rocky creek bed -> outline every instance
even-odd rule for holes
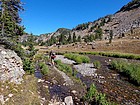
[[[56,59],[58,60],[59,59],[64,63],[72,65],[74,70],[77,70],[78,73],[76,74],[77,78],[81,78],[80,79],[86,86],[86,87],[79,83],[75,81],[73,81],[73,79],[64,73],[60,71],[57,68],[49,66],[51,67],[49,67],[51,71],[50,71],[49,75],[46,76],[42,78],[44,80],[43,81],[40,85],[40,93],[42,97],[43,95],[42,100],[45,98],[43,98],[43,97],[47,97],[45,99],[51,99],[51,102],[57,101],[55,102],[63,102],[65,97],[70,96],[72,96],[74,103],[78,105],[84,105],[84,104],[80,99],[86,92],[86,88],[87,87],[89,87],[93,82],[96,86],[98,91],[106,94],[107,97],[110,101],[115,102],[121,105],[139,105],[140,103],[140,87],[138,86],[136,86],[128,82],[126,77],[124,77],[119,74],[114,70],[110,70],[109,67],[109,62],[116,58],[98,56],[88,55],[90,57],[91,61],[92,62],[96,60],[100,61],[102,65],[100,69],[95,69],[93,64],[92,63],[86,64],[81,64],[75,65],[75,62],[66,58],[65,58],[61,55],[57,55]],[[43,87],[48,88],[50,97],[48,98],[48,96],[43,89]]]
[[[132,84],[127,81],[127,78],[124,77],[119,74],[114,70],[110,70],[109,67],[109,62],[116,58],[108,57],[96,56],[92,55],[88,55],[92,62],[96,60],[100,61],[102,65],[100,69],[98,70],[95,69],[93,64],[85,64],[73,65],[74,68],[77,69],[78,72],[77,77],[81,79],[83,83],[85,83],[88,88],[93,82],[95,84],[98,90],[99,91],[106,94],[108,99],[111,101],[115,102],[119,104],[132,105],[139,105],[140,103],[140,87]],[[70,61],[66,62],[66,59],[61,57],[58,57],[62,62],[70,64]]]
[[[38,79],[38,91],[40,95],[41,103],[41,104],[46,105],[65,105],[64,102],[66,97],[72,97],[73,101],[75,104],[76,105],[84,105],[82,101],[80,101],[80,100],[85,93],[86,93],[86,89],[84,85],[68,76],[63,72],[58,70],[56,67],[50,66],[49,65],[49,70],[50,70],[49,74],[48,74],[45,76],[43,76],[39,70],[40,69],[36,70],[35,75]]]

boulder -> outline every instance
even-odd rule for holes
[[[23,66],[21,58],[18,56],[17,55],[14,51],[8,49],[4,49],[4,48],[0,46],[0,81],[7,81],[12,82],[16,84],[20,84],[23,79],[22,78],[22,77],[25,73],[24,69],[23,71]]]
[[[74,105],[73,102],[72,96],[68,96],[66,97],[65,97],[64,101],[66,105]]]

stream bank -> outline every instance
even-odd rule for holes
[[[114,102],[120,105],[139,105],[140,103],[140,87],[134,85],[128,81],[127,81],[126,77],[124,77],[118,73],[114,70],[111,70],[109,67],[109,62],[114,59],[116,59],[117,58],[108,57],[96,56],[92,55],[88,55],[91,61],[92,62],[87,64],[80,64],[72,63],[71,60],[67,59],[67,61],[61,54],[61,57],[57,57],[64,63],[67,63],[72,66],[73,70],[77,70],[77,72],[76,77],[80,79],[80,80],[74,78],[69,75],[68,75],[54,67],[50,66],[49,67],[50,72],[46,75],[41,78],[41,82],[39,82],[39,89],[40,95],[43,97],[40,99],[45,100],[43,105],[45,105],[47,103],[51,103],[58,102],[62,103],[67,96],[72,96],[74,104],[77,105],[84,105],[84,103],[82,99],[81,101],[82,96],[84,96],[85,95],[87,91],[86,89],[93,83],[95,84],[98,91],[106,94],[108,100],[112,102]],[[96,60],[100,61],[102,66],[101,67],[100,69],[95,69],[93,64],[92,63]],[[41,75],[37,72],[34,73],[39,74],[38,77],[39,79]]]
[[[88,55],[92,62],[96,61],[96,60],[101,62],[101,66],[102,65],[100,69],[94,71],[95,68],[94,67],[91,63],[90,67],[89,64],[85,64],[75,65],[73,63],[73,67],[77,69],[78,73],[77,72],[77,77],[81,79],[82,82],[86,84],[87,87],[89,87],[93,82],[96,86],[98,91],[106,94],[108,100],[112,101],[113,102],[117,103],[121,105],[139,105],[140,103],[140,87],[138,86],[136,86],[128,81],[127,80],[127,79],[118,73],[114,70],[111,70],[109,67],[109,62],[114,59],[116,59],[117,58],[108,57],[96,56],[92,55]],[[58,57],[62,62],[67,63],[65,58],[59,57]]]

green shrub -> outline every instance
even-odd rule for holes
[[[75,56],[73,60],[80,64],[81,63],[83,62],[81,58],[79,56]]]
[[[98,93],[97,97],[96,95],[96,100],[98,105],[113,105],[111,103],[106,100],[106,95],[101,93]]]
[[[97,94],[98,93],[95,85],[93,84],[91,84],[89,90],[86,95],[86,97],[85,95],[86,100],[90,102],[91,101],[93,101],[93,96],[94,98]]]
[[[95,67],[95,68],[100,69],[101,68],[101,64],[100,61],[94,61],[93,63]]]
[[[87,93],[84,98],[87,102],[88,100],[88,103],[90,103],[94,102],[95,105],[115,105],[115,104],[108,101],[107,102],[106,95],[98,92],[95,85],[93,84],[91,84],[89,89]]]
[[[47,74],[49,72],[49,68],[48,67],[44,62],[40,62],[39,65],[41,72],[43,75]]]
[[[30,74],[33,74],[35,70],[35,69],[32,62],[29,58],[25,58],[23,61],[23,67],[24,71],[25,71]]]

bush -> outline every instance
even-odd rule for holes
[[[106,100],[106,95],[101,93],[98,93],[97,97],[96,95],[96,100],[98,104],[99,105],[113,105],[111,103]]]
[[[32,62],[29,58],[25,58],[23,61],[23,67],[24,71],[25,71],[30,74],[33,74],[35,70],[35,69]]]
[[[94,61],[93,63],[95,68],[100,69],[101,68],[101,64],[100,61]]]

